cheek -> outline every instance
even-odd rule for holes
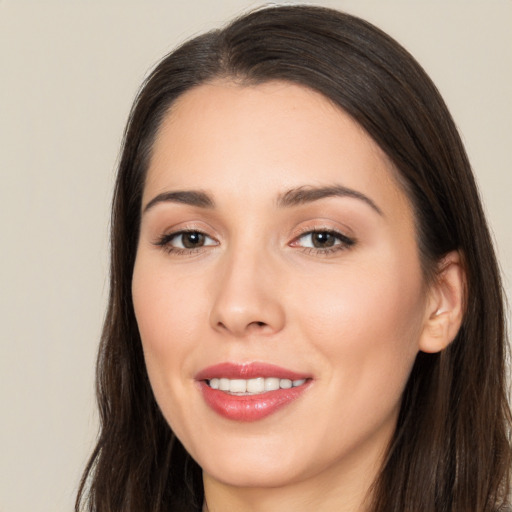
[[[198,293],[196,284],[189,278],[183,281],[176,277],[176,272],[172,273],[152,258],[145,259],[143,254],[136,262],[132,283],[132,291],[135,313],[142,342],[147,372],[156,401],[165,418],[177,436],[190,444],[190,434],[198,420],[191,415],[188,399],[194,372],[190,363],[197,355],[200,348],[197,342],[197,328],[204,323],[204,294]]]
[[[360,269],[354,266],[331,274],[329,278],[317,280],[315,287],[303,288],[299,295],[306,295],[308,300],[298,301],[297,318],[301,330],[307,334],[328,369],[327,378],[332,380],[334,389],[350,389],[354,405],[372,403],[379,408],[379,400],[388,407],[399,400],[418,350],[418,343],[422,328],[425,305],[420,268],[415,263],[409,265],[398,258],[389,258],[385,263],[372,265],[362,262]],[[388,398],[383,401],[383,392]]]
[[[199,294],[192,279],[182,282],[166,269],[161,267],[154,260],[146,262],[143,255],[136,261],[132,283],[132,293],[136,318],[141,338],[148,375],[158,402],[161,395],[167,394],[169,389],[175,390],[178,397],[183,386],[191,377],[187,363],[194,350],[197,330],[204,307],[203,301],[204,294]]]
[[[132,282],[132,293],[136,317],[143,344],[155,352],[162,353],[170,349],[179,350],[179,345],[187,345],[193,334],[196,323],[200,315],[202,295],[198,293],[193,281],[189,277],[184,283],[153,261],[145,263],[143,256],[136,261]]]
[[[322,439],[332,439],[341,454],[346,454],[356,446],[372,446],[375,440],[380,439],[384,447],[395,428],[402,395],[418,350],[417,346],[423,318],[421,279],[416,276],[412,280],[396,279],[399,267],[388,267],[386,272],[368,272],[368,267],[362,272],[351,271],[320,285],[316,294],[307,301],[308,308],[304,307],[298,316],[302,318],[300,330],[305,333],[310,342],[309,360],[315,361],[315,367],[321,368],[319,384],[325,391],[312,412],[312,416],[323,419],[318,444],[313,447],[315,452],[324,454],[326,461],[332,456],[326,449]]]

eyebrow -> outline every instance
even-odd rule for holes
[[[372,208],[376,212],[383,217],[383,212],[372,199],[360,192],[341,185],[334,185],[323,187],[304,186],[292,189],[278,197],[277,203],[279,207],[291,207],[300,205],[331,197],[348,197],[357,199],[362,201]]]
[[[151,208],[160,203],[170,202],[186,204],[187,205],[210,209],[215,207],[215,204],[213,200],[207,193],[200,191],[190,191],[186,190],[184,191],[172,191],[161,193],[148,202],[144,208],[143,213],[147,212]]]
[[[357,199],[364,202],[380,215],[383,216],[382,210],[376,205],[374,201],[359,191],[354,190],[341,185],[319,187],[309,186],[298,187],[290,190],[280,195],[277,199],[277,206],[280,208],[288,208],[317,201],[325,198],[334,197],[348,197]],[[143,210],[143,214],[160,203],[172,202],[173,203],[179,203],[202,208],[211,209],[215,208],[215,203],[212,197],[204,191],[185,190],[183,191],[172,191],[161,193],[148,202]]]

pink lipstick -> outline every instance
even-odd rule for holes
[[[247,422],[260,420],[270,415],[291,403],[303,394],[310,386],[312,380],[311,376],[299,373],[277,366],[264,363],[237,364],[229,363],[222,363],[204,369],[197,374],[196,378],[205,401],[216,413],[230,420]]]

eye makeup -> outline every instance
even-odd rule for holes
[[[355,239],[347,236],[339,231],[328,228],[319,227],[305,230],[288,244],[291,247],[301,250],[307,254],[327,256],[350,248],[356,243]],[[170,233],[166,233],[162,235],[153,243],[167,252],[167,253],[179,256],[196,254],[210,247],[218,246],[221,243],[201,230],[191,228],[189,229],[181,229]]]
[[[293,240],[289,245],[292,247],[297,247],[302,248],[305,253],[310,254],[329,255],[341,251],[346,250],[353,246],[356,242],[353,238],[350,238],[339,231],[323,228],[316,228],[305,232]]]

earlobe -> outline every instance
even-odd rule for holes
[[[437,275],[434,282],[430,287],[423,329],[419,344],[419,350],[429,353],[439,352],[447,347],[455,338],[460,328],[464,316],[465,304],[466,276],[460,253],[456,251],[451,251],[439,262]]]

